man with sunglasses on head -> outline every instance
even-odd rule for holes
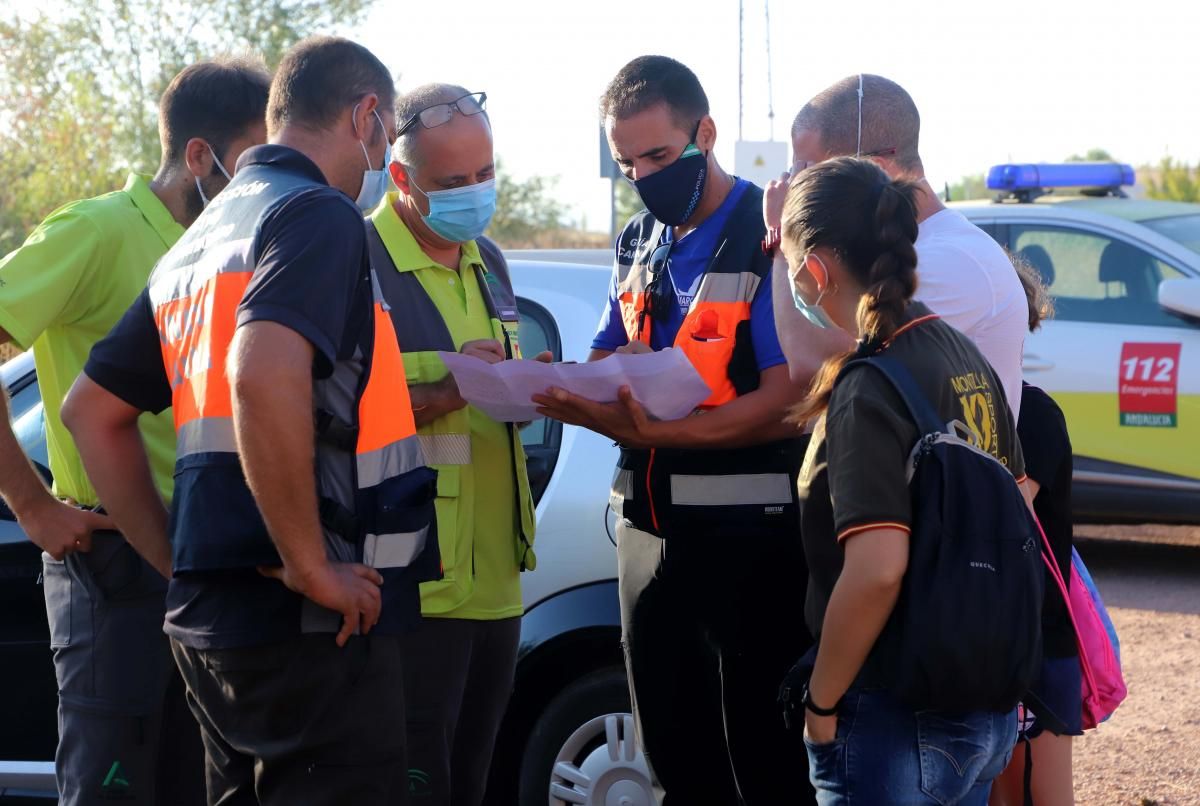
[[[416,422],[427,461],[438,470],[437,515],[443,578],[421,585],[422,621],[404,640],[406,662],[404,680],[411,789],[428,806],[478,806],[483,798],[495,740],[513,683],[522,611],[520,572],[533,569],[534,510],[518,428],[495,420],[464,402],[437,352],[460,352],[491,363],[520,357],[517,307],[505,259],[495,244],[483,236],[497,205],[491,124],[484,109],[486,95],[448,84],[427,84],[398,97],[395,116],[399,126],[390,171],[398,190],[373,212],[368,223],[368,244],[404,357]]]
[[[896,83],[878,75],[860,74],[843,79],[814,96],[795,117],[791,135],[795,162],[791,176],[808,166],[838,156],[859,156],[873,160],[893,178],[916,181],[921,188],[917,198],[918,238],[915,245],[918,255],[918,289],[915,297],[958,330],[972,339],[995,369],[1014,417],[1020,412],[1023,343],[1028,329],[1026,298],[1008,255],[993,239],[958,212],[946,207],[926,179],[918,147],[921,117],[910,95]],[[798,310],[802,303],[794,303],[781,256],[775,282],[775,305],[780,337],[794,373],[808,373],[839,348],[813,336],[820,333]],[[789,175],[768,185],[765,210],[768,228],[777,239]]]
[[[799,736],[787,734],[777,701],[780,680],[812,641],[793,617],[803,606],[807,575],[798,538],[796,480],[805,447],[795,427],[782,421],[803,387],[790,381],[771,312],[770,260],[762,250],[761,189],[722,170],[713,153],[717,132],[703,88],[691,70],[671,58],[644,55],[623,67],[602,95],[601,113],[614,158],[648,208],[631,219],[617,240],[613,283],[589,359],[599,361],[614,353],[639,353],[675,347],[687,356],[713,392],[694,415],[673,421],[652,421],[625,390],[619,403],[598,403],[555,389],[534,398],[546,415],[602,433],[623,447],[611,496],[616,513],[622,626],[632,696],[644,750],[670,805],[799,804],[811,799]]]

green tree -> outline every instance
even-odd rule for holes
[[[1116,162],[1113,156],[1106,150],[1101,148],[1091,148],[1083,155],[1074,154],[1066,158],[1065,162]]]
[[[959,201],[989,198],[993,193],[987,189],[984,174],[977,174],[963,177],[957,182],[948,187],[948,197],[950,201]]]
[[[622,178],[616,180],[617,196],[617,226],[619,230],[633,216],[645,208],[640,197],[632,184]]]
[[[1177,162],[1168,156],[1163,158],[1156,170],[1152,169],[1148,172],[1150,176],[1147,182],[1146,195],[1152,199],[1188,202],[1200,202],[1200,166],[1194,168],[1186,162]]]
[[[487,234],[500,245],[509,248],[550,247],[553,235],[560,232],[565,226],[566,209],[553,194],[558,181],[558,177],[533,176],[523,180],[515,179],[504,171],[502,163],[497,159],[496,172],[497,207]]]
[[[257,52],[273,68],[291,45],[310,33],[343,30],[361,22],[373,0],[138,0],[59,0],[52,13],[29,15],[5,12],[0,21],[0,255],[15,247],[42,217],[63,202],[111,190],[129,169],[153,172],[158,165],[157,101],[172,76],[191,62],[220,53]]]

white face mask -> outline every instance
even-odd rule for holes
[[[215,164],[227,181],[231,181],[232,177],[224,167],[221,161],[217,156],[210,145],[205,144],[211,154]],[[199,177],[194,177],[196,186],[202,201],[202,206],[206,207],[210,201],[205,194]]]
[[[369,211],[379,204],[387,192],[388,182],[387,166],[391,163],[391,145],[387,137],[387,130],[376,110],[374,114],[380,127],[384,131],[385,149],[381,168],[376,170],[371,167],[371,161],[364,142],[360,139],[360,145],[367,163],[367,168],[364,172],[362,185],[356,203],[362,211]],[[358,105],[353,112],[356,116]]]

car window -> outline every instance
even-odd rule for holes
[[[1181,272],[1132,244],[1096,233],[1068,228],[1027,225],[1012,225],[1010,232],[1011,251],[1039,271],[1054,301],[1056,320],[1158,326],[1178,326],[1179,320],[1162,310],[1157,301],[1158,286],[1162,280],[1182,276]]]
[[[42,464],[47,464],[44,419],[44,412],[41,404],[38,400],[33,407],[28,409],[20,416],[13,419],[13,430],[19,444],[27,456]]]
[[[530,359],[545,351],[550,351],[556,361],[561,360],[561,344],[555,322],[550,313],[540,305],[524,298],[518,298],[518,308],[521,318],[518,338],[522,355]],[[550,432],[552,423],[543,419],[530,424],[521,431],[522,442],[527,447],[549,445],[552,436]]]
[[[1200,215],[1182,215],[1142,221],[1145,226],[1173,240],[1191,250],[1200,253]]]
[[[10,415],[14,422],[19,420],[36,406],[40,408],[40,392],[37,382],[21,382],[16,392],[10,394],[9,401]]]
[[[540,500],[548,485],[556,465],[562,438],[562,424],[556,421],[541,419],[530,424],[521,430],[522,443],[525,449],[527,470],[532,494],[535,502]],[[554,318],[543,306],[524,298],[518,298],[518,308],[521,318],[518,337],[522,354],[530,359],[544,351],[550,351],[556,361],[562,359],[561,340]]]

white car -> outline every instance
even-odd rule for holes
[[[607,507],[609,486],[618,451],[609,440],[587,431],[540,419],[522,430],[531,481],[538,504],[537,570],[523,575],[525,614],[514,693],[497,744],[487,802],[504,806],[545,806],[552,792],[556,803],[652,806],[655,801],[648,770],[635,741],[621,648],[613,517]],[[11,718],[0,722],[0,803],[51,802],[55,799],[53,760],[56,739],[55,684],[40,578],[40,553],[0,505],[0,593],[5,627],[0,632],[0,668],[5,668],[5,705]],[[527,355],[550,349],[558,360],[585,361],[607,291],[610,270],[594,266],[512,260],[511,266],[522,318],[520,341]],[[12,397],[12,411],[21,447],[48,476],[41,403],[32,356],[25,354],[3,365],[2,378]],[[608,799],[614,791],[622,800]]]

